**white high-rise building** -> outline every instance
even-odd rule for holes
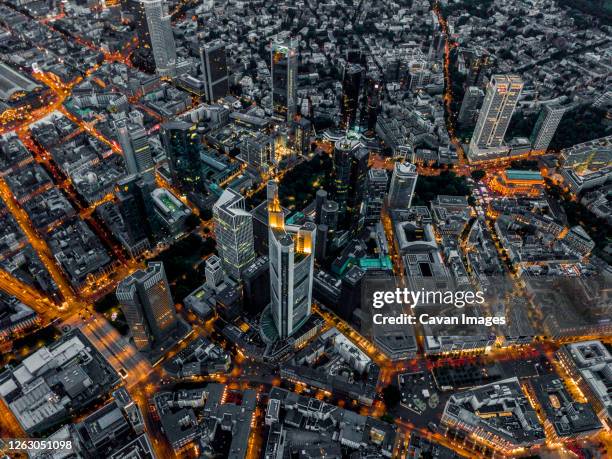
[[[163,76],[174,76],[176,72],[177,55],[175,42],[172,30],[171,17],[168,12],[167,5],[164,0],[142,0],[144,7],[152,50],[155,62],[157,73]]]
[[[245,200],[237,191],[227,188],[213,206],[214,225],[218,251],[225,272],[235,279],[240,279],[241,271],[255,260],[252,214],[245,210]]]
[[[270,290],[271,305],[270,310],[279,338],[284,339],[290,336],[302,326],[311,314],[316,225],[311,222],[307,222],[300,226],[286,224],[278,196],[278,188],[276,182],[270,181],[267,187],[269,230]]]
[[[400,163],[400,162],[395,163],[388,197],[388,204],[390,208],[404,209],[410,207],[414,193],[418,176],[417,170],[415,165],[408,162]]]
[[[542,109],[532,133],[532,150],[541,151],[546,151],[557,129],[564,114],[567,110],[567,107],[563,107],[547,105]]]
[[[496,158],[506,153],[508,149],[504,144],[504,137],[519,99],[523,86],[523,80],[517,75],[493,75],[488,84],[485,97],[470,144],[468,154],[470,161],[478,161]]]
[[[129,123],[125,117],[118,120],[115,124],[118,140],[122,150],[127,170],[129,174],[140,174],[152,171],[155,165],[148,140],[148,136],[146,130],[140,125]]]

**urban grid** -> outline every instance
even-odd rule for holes
[[[612,0],[0,0],[0,457],[42,459],[248,458],[253,459],[500,458],[612,458]],[[434,300],[409,304],[402,300],[412,291]]]

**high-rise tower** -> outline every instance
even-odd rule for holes
[[[410,208],[418,176],[415,165],[407,162],[403,163],[397,162],[399,163],[395,163],[388,197],[388,204],[390,208],[394,208],[403,209]]]
[[[567,107],[563,107],[546,105],[542,110],[534,127],[531,138],[533,150],[542,151],[546,151],[557,129],[564,114],[567,110]]]
[[[167,122],[161,125],[160,136],[162,143],[167,155],[173,182],[182,189],[186,191],[195,191],[202,185],[200,152],[201,150],[200,137],[197,131],[197,125],[178,120]]]
[[[333,164],[333,180],[334,188],[333,197],[339,206],[341,217],[349,226],[354,228],[359,221],[362,203],[364,196],[368,164],[369,153],[360,142],[350,135],[336,142],[334,149]]]
[[[518,101],[523,87],[523,80],[517,75],[494,75],[489,82],[484,100],[471,141],[468,154],[470,159],[475,161],[490,159],[500,155],[507,149],[504,145],[504,137]]]
[[[128,174],[135,174],[151,172],[155,164],[153,160],[146,130],[141,126],[136,124],[128,123],[126,119],[122,118],[115,123],[118,140],[122,150]]]
[[[278,37],[271,43],[271,74],[272,96],[272,107],[275,115],[288,121],[292,120],[297,112],[297,85],[298,63],[298,44],[297,40],[290,38],[282,38]]]
[[[215,40],[200,47],[200,55],[202,71],[204,77],[206,97],[208,102],[212,103],[227,95],[229,91],[229,82],[227,60],[225,43],[219,40]]]
[[[227,187],[213,207],[214,224],[219,255],[226,273],[236,279],[240,279],[242,270],[253,262],[255,258],[252,215],[246,211],[244,198],[237,192]]]
[[[276,182],[270,181],[267,189],[269,224],[270,295],[271,299],[270,310],[279,338],[284,339],[292,335],[307,320],[311,313],[316,225],[309,221],[300,226],[285,224],[284,217],[278,196],[278,188]]]
[[[168,281],[165,274],[163,263],[159,262],[150,262],[145,270],[139,270],[122,280],[117,286],[116,294],[133,336],[136,347],[140,350],[149,349],[162,342],[175,328],[177,324],[177,317]]]
[[[359,100],[361,92],[363,69],[359,64],[347,64],[344,69],[344,73],[342,81],[341,119],[340,127],[344,130],[353,129],[357,123],[357,119],[359,106]]]
[[[164,0],[142,0],[146,17],[148,32],[154,59],[157,73],[163,76],[173,76],[176,72],[176,63],[177,59],[175,42],[172,30],[171,19],[167,9],[167,5]]]

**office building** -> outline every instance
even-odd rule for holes
[[[461,127],[469,127],[474,125],[478,116],[478,113],[484,98],[484,92],[479,88],[475,86],[469,86],[466,91],[461,105],[459,114],[457,119],[458,123]]]
[[[442,424],[470,436],[470,439],[478,444],[489,446],[503,455],[512,455],[526,448],[543,444],[546,439],[544,430],[538,419],[537,415],[522,390],[518,378],[514,377],[465,391],[453,394],[447,402],[441,420]]]
[[[314,261],[315,233],[316,228],[313,222],[306,222],[302,226],[286,225],[278,196],[278,187],[276,182],[269,182],[267,190],[269,221],[270,295],[271,299],[270,310],[279,339],[284,339],[290,336],[300,328],[311,315],[312,293]]]
[[[610,395],[610,387],[612,387],[612,355],[604,343],[595,340],[566,344],[557,351],[557,356],[564,367],[569,373],[598,415],[605,423],[608,430],[612,427],[612,399]]]
[[[322,216],[322,210],[324,205],[328,199],[328,193],[323,189],[318,189],[315,195],[315,223],[320,225]]]
[[[380,219],[382,208],[387,191],[388,181],[388,176],[385,169],[379,169],[373,168],[368,171],[366,189],[365,225],[375,225]]]
[[[273,138],[261,132],[254,133],[256,134],[246,136],[240,145],[241,155],[248,165],[256,169],[265,169],[271,166],[275,160],[275,143]]]
[[[341,111],[341,119],[340,128],[346,131],[355,127],[357,123],[358,119],[359,100],[361,92],[363,69],[359,64],[347,64],[345,67],[342,82]]]
[[[128,174],[148,173],[153,171],[155,164],[153,160],[150,146],[148,140],[148,136],[146,131],[142,126],[128,122],[126,118],[122,118],[115,123],[118,140],[122,150],[125,163]]]
[[[197,125],[177,120],[164,123],[161,125],[160,136],[167,156],[173,183],[182,190],[189,191],[196,191],[202,187],[202,163],[200,157],[201,148],[200,139],[197,130]]]
[[[164,0],[142,0],[146,17],[148,32],[156,68],[156,72],[162,76],[174,76],[176,72],[176,63],[177,59],[176,50],[176,46],[172,30],[171,19],[167,5]]]
[[[149,262],[146,269],[137,271],[124,279],[117,286],[116,295],[129,326],[136,346],[140,350],[148,350],[163,342],[177,326],[177,318],[173,300],[170,291],[170,287],[164,269],[163,262]]]
[[[418,175],[415,165],[407,162],[403,163],[397,162],[394,166],[388,197],[388,204],[390,208],[405,209],[411,207],[412,200],[416,186]]]
[[[243,289],[243,303],[245,312],[255,315],[261,312],[270,302],[270,279],[269,260],[267,256],[263,256],[258,258],[244,269],[242,273]]]
[[[151,177],[142,177],[132,174],[117,182],[116,194],[118,210],[123,220],[128,237],[128,246],[135,247],[142,241],[153,242],[158,230],[153,219],[153,205],[151,194],[155,187],[154,179]]]
[[[336,142],[333,155],[333,170],[334,200],[338,203],[342,222],[349,228],[356,229],[360,226],[361,215],[362,211],[361,207],[363,202],[368,165],[369,153],[358,140],[348,136]]]
[[[299,117],[299,119],[293,121],[292,125],[293,133],[293,149],[295,154],[302,155],[306,155],[310,150],[310,136],[312,129],[311,122],[304,118]]]
[[[236,279],[241,279],[241,271],[255,260],[253,232],[253,217],[245,208],[245,199],[237,192],[228,187],[213,206],[213,212],[218,252],[226,273]]]
[[[468,71],[466,81],[466,87],[473,86],[483,87],[482,86],[487,76],[488,78],[489,72],[493,65],[495,60],[493,56],[484,48],[469,48],[464,51],[464,57]]]
[[[543,108],[534,127],[531,138],[532,150],[545,152],[553,138],[556,131],[564,114],[567,110],[567,107],[557,107],[549,105],[543,106]]]
[[[205,90],[207,101],[213,103],[228,94],[229,90],[229,82],[227,60],[225,43],[219,40],[215,40],[200,47],[200,56],[203,79],[205,83]]]
[[[363,106],[361,116],[361,125],[364,130],[367,137],[372,137],[375,133],[378,116],[380,109],[382,86],[382,84],[376,80],[368,77],[364,89]]]
[[[517,75],[494,75],[489,82],[484,100],[471,141],[468,154],[470,161],[478,161],[492,159],[506,154],[509,150],[504,144],[504,137],[518,101],[523,87],[523,80]]]
[[[191,209],[187,206],[168,190],[164,188],[158,188],[152,191],[151,196],[153,204],[153,209],[163,231],[167,237],[176,238],[184,233],[187,217],[191,214]]]
[[[211,255],[205,262],[205,273],[206,285],[211,289],[215,290],[223,283],[224,279],[224,271],[223,271],[221,259],[215,255]]]
[[[276,37],[271,46],[271,72],[272,94],[272,108],[275,115],[287,121],[291,121],[297,112],[297,85],[298,63],[298,44],[297,40],[289,37],[285,38],[280,37]]]
[[[323,204],[321,211],[321,223],[327,226],[330,231],[335,231],[338,227],[339,220],[340,216],[340,210],[339,205],[336,201],[328,200]]]

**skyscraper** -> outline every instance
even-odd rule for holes
[[[352,228],[356,228],[360,217],[361,206],[364,196],[367,168],[369,153],[360,142],[350,136],[337,141],[334,148],[333,167],[334,198],[339,206],[342,220]]]
[[[466,81],[466,87],[473,86],[482,86],[483,83],[494,63],[494,57],[485,49],[480,47],[478,48],[469,48],[464,51],[464,57],[468,70]]]
[[[150,349],[161,343],[177,326],[177,317],[168,281],[165,274],[163,263],[159,262],[150,262],[145,270],[139,270],[122,280],[117,286],[116,294],[133,336],[136,347],[140,350]]]
[[[410,208],[418,176],[415,165],[407,162],[403,163],[398,162],[395,163],[388,197],[388,204],[390,208],[397,208],[401,209]]]
[[[178,187],[186,191],[197,191],[202,185],[200,152],[201,150],[200,139],[197,130],[197,125],[177,120],[164,123],[161,125],[160,136],[169,161],[169,166],[173,181]]]
[[[217,289],[218,286],[223,283],[224,274],[222,266],[222,262],[220,258],[215,255],[211,255],[205,262],[205,274],[206,284],[209,288],[213,289]]]
[[[388,179],[387,171],[384,169],[371,168],[368,172],[367,180],[366,203],[365,221],[366,225],[375,225],[380,220],[381,212],[383,205],[385,196],[387,191]]]
[[[543,107],[543,108],[534,127],[531,137],[532,145],[532,150],[542,151],[546,151],[557,129],[564,114],[567,110],[567,107],[563,107],[547,105]]]
[[[522,79],[515,75],[494,75],[489,82],[484,100],[471,141],[468,153],[470,160],[482,160],[492,158],[504,153],[508,149],[503,145],[504,137],[523,87]]]
[[[176,47],[172,30],[171,17],[168,12],[165,0],[142,0],[145,12],[149,36],[157,73],[163,76],[174,76],[176,69],[176,64],[177,58],[176,51]]]
[[[382,84],[372,78],[368,78],[365,85],[363,107],[361,115],[361,122],[362,126],[365,130],[365,134],[370,137],[374,135],[380,107]]]
[[[229,91],[229,82],[225,42],[224,44],[221,40],[216,40],[200,47],[200,56],[202,71],[204,77],[206,97],[208,102],[211,103],[227,95]]]
[[[154,178],[148,175],[144,177],[134,174],[132,174],[117,182],[116,197],[119,212],[124,222],[129,242],[130,247],[139,245],[148,246],[148,243],[154,241],[157,233],[155,223],[152,219],[154,218],[154,214],[151,193],[155,187]]]
[[[237,192],[227,187],[213,207],[214,224],[219,255],[226,273],[236,279],[241,279],[241,271],[255,260],[252,214],[246,211],[244,198]]]
[[[359,98],[361,94],[361,88],[363,69],[360,65],[347,63],[345,67],[342,82],[341,117],[341,129],[346,130],[353,129],[357,123],[357,119],[359,106]]]
[[[153,160],[146,130],[142,126],[127,122],[126,117],[118,120],[115,124],[118,140],[122,150],[128,174],[135,174],[151,172],[155,164]]]
[[[298,43],[295,39],[278,37],[271,43],[271,74],[272,96],[272,107],[275,115],[288,121],[292,120],[297,112],[297,85],[298,63]]]
[[[480,107],[484,98],[484,92],[479,88],[475,86],[469,86],[464,95],[457,120],[459,125],[463,127],[473,126],[476,121]]]
[[[316,225],[311,222],[306,222],[302,226],[286,225],[278,196],[278,188],[276,182],[268,182],[267,194],[268,200],[269,224],[270,293],[271,299],[270,311],[280,339],[284,339],[292,335],[307,320],[311,313],[315,239]]]

